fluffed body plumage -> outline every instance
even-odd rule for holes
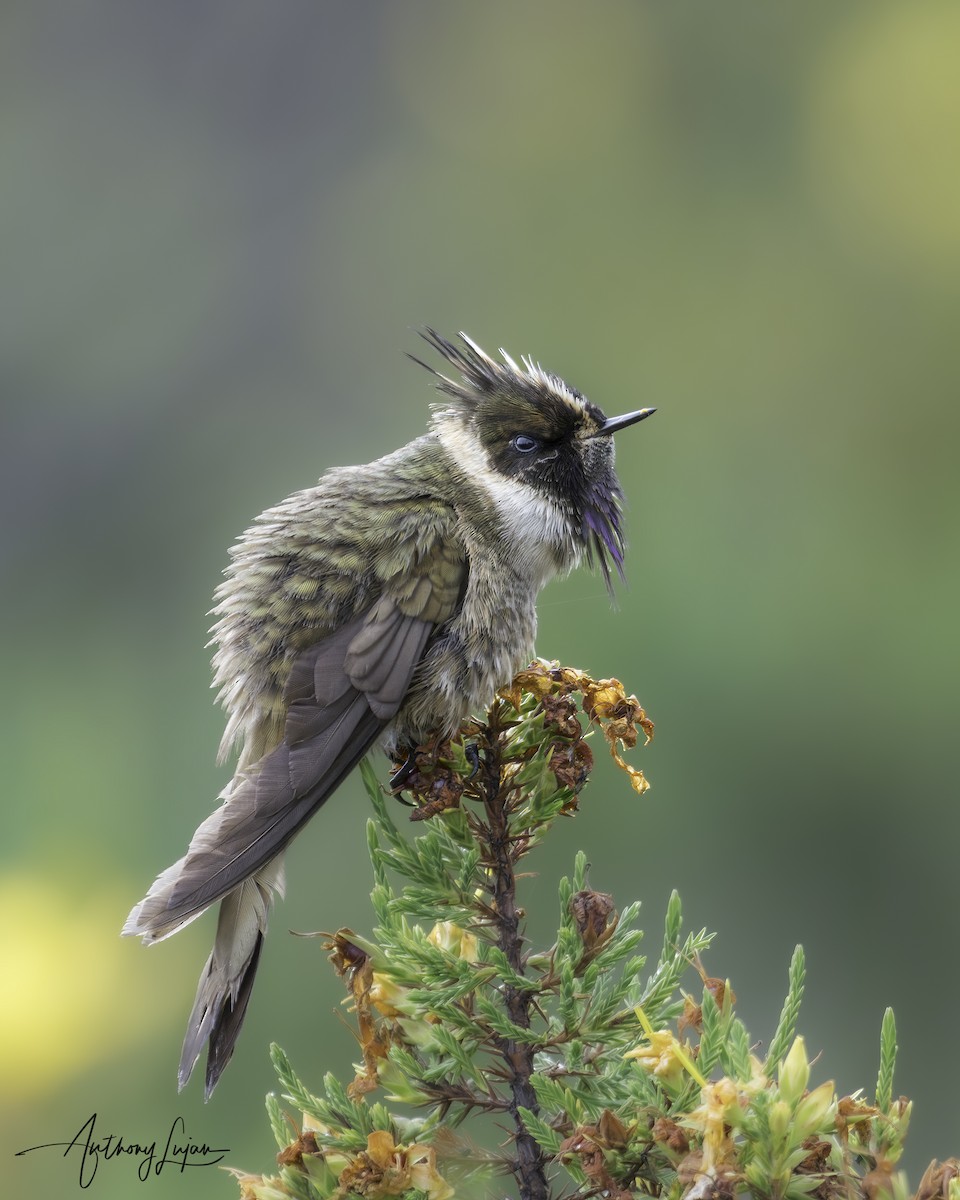
[[[425,336],[463,375],[463,384],[440,376],[439,388],[451,401],[435,413],[432,431],[373,463],[336,469],[261,515],[239,541],[216,597],[214,675],[228,718],[220,758],[239,742],[238,766],[214,813],[199,826],[184,857],[161,874],[122,929],[149,942],[163,940],[221,900],[216,942],[201,977],[181,1056],[179,1083],[184,1086],[205,1044],[209,1043],[206,1083],[208,1097],[234,1050],[259,959],[273,893],[283,891],[283,849],[372,746],[412,748],[437,734],[450,735],[534,654],[537,593],[549,579],[574,567],[586,553],[621,567],[620,491],[613,469],[612,431],[652,410],[609,422],[594,404],[531,362],[493,361],[463,335],[463,350],[430,332]]]

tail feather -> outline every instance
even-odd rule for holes
[[[236,888],[222,900],[214,946],[200,977],[196,998],[188,1022],[179,1066],[178,1079],[180,1090],[186,1085],[204,1046],[208,1045],[204,1098],[208,1100],[232,1055],[242,1026],[254,981],[267,925],[272,893],[283,890],[283,856],[278,856],[262,870]]]
[[[218,1019],[211,1032],[208,1043],[204,1092],[204,1099],[209,1100],[224,1070],[232,1057],[244,1020],[254,981],[264,939],[264,934],[258,932],[253,953],[238,985],[236,999],[231,995],[230,1001],[221,1007]],[[178,1091],[182,1089],[189,1078],[191,1067],[184,1073],[183,1055],[178,1075]]]

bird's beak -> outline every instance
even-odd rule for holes
[[[640,410],[620,416],[607,419],[594,436],[608,435],[644,419],[656,412],[656,408],[645,408]]]

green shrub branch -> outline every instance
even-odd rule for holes
[[[598,729],[639,794],[647,782],[622,754],[653,733],[642,707],[617,682],[538,662],[495,700],[484,721],[469,721],[454,740],[421,747],[403,786],[418,836],[400,832],[395,801],[383,793],[369,762],[361,770],[374,809],[366,834],[372,863],[374,928],[369,938],[344,928],[326,942],[355,1014],[362,1059],[348,1085],[327,1074],[318,1092],[305,1085],[279,1046],[271,1050],[283,1097],[268,1096],[268,1113],[280,1150],[275,1174],[237,1174],[243,1200],[387,1200],[518,1197],[522,1200],[647,1196],[691,1200],[747,1196],[760,1200],[908,1200],[960,1200],[960,1161],[932,1162],[913,1194],[898,1167],[911,1114],[911,1102],[894,1094],[896,1031],[892,1010],[883,1015],[876,1095],[839,1095],[831,1081],[814,1084],[803,1039],[797,1033],[805,970],[800,946],[790,962],[787,995],[765,1058],[737,1014],[729,981],[708,976],[701,960],[713,937],[704,930],[684,933],[679,896],[669,900],[662,944],[652,966],[643,952],[638,902],[617,911],[611,896],[591,889],[582,853],[558,885],[559,923],[553,945],[534,949],[525,940],[517,877],[559,816],[576,814],[594,759],[587,736]],[[696,979],[695,995],[680,988],[684,976]]]

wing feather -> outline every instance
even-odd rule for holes
[[[302,652],[291,669],[285,696],[288,702],[283,741],[251,767],[236,776],[222,805],[198,827],[184,859],[160,876],[151,891],[132,914],[124,930],[154,938],[165,936],[232,890],[274,858],[298,832],[372,746],[400,706],[435,624],[404,612],[388,597],[383,595],[368,612]]]

